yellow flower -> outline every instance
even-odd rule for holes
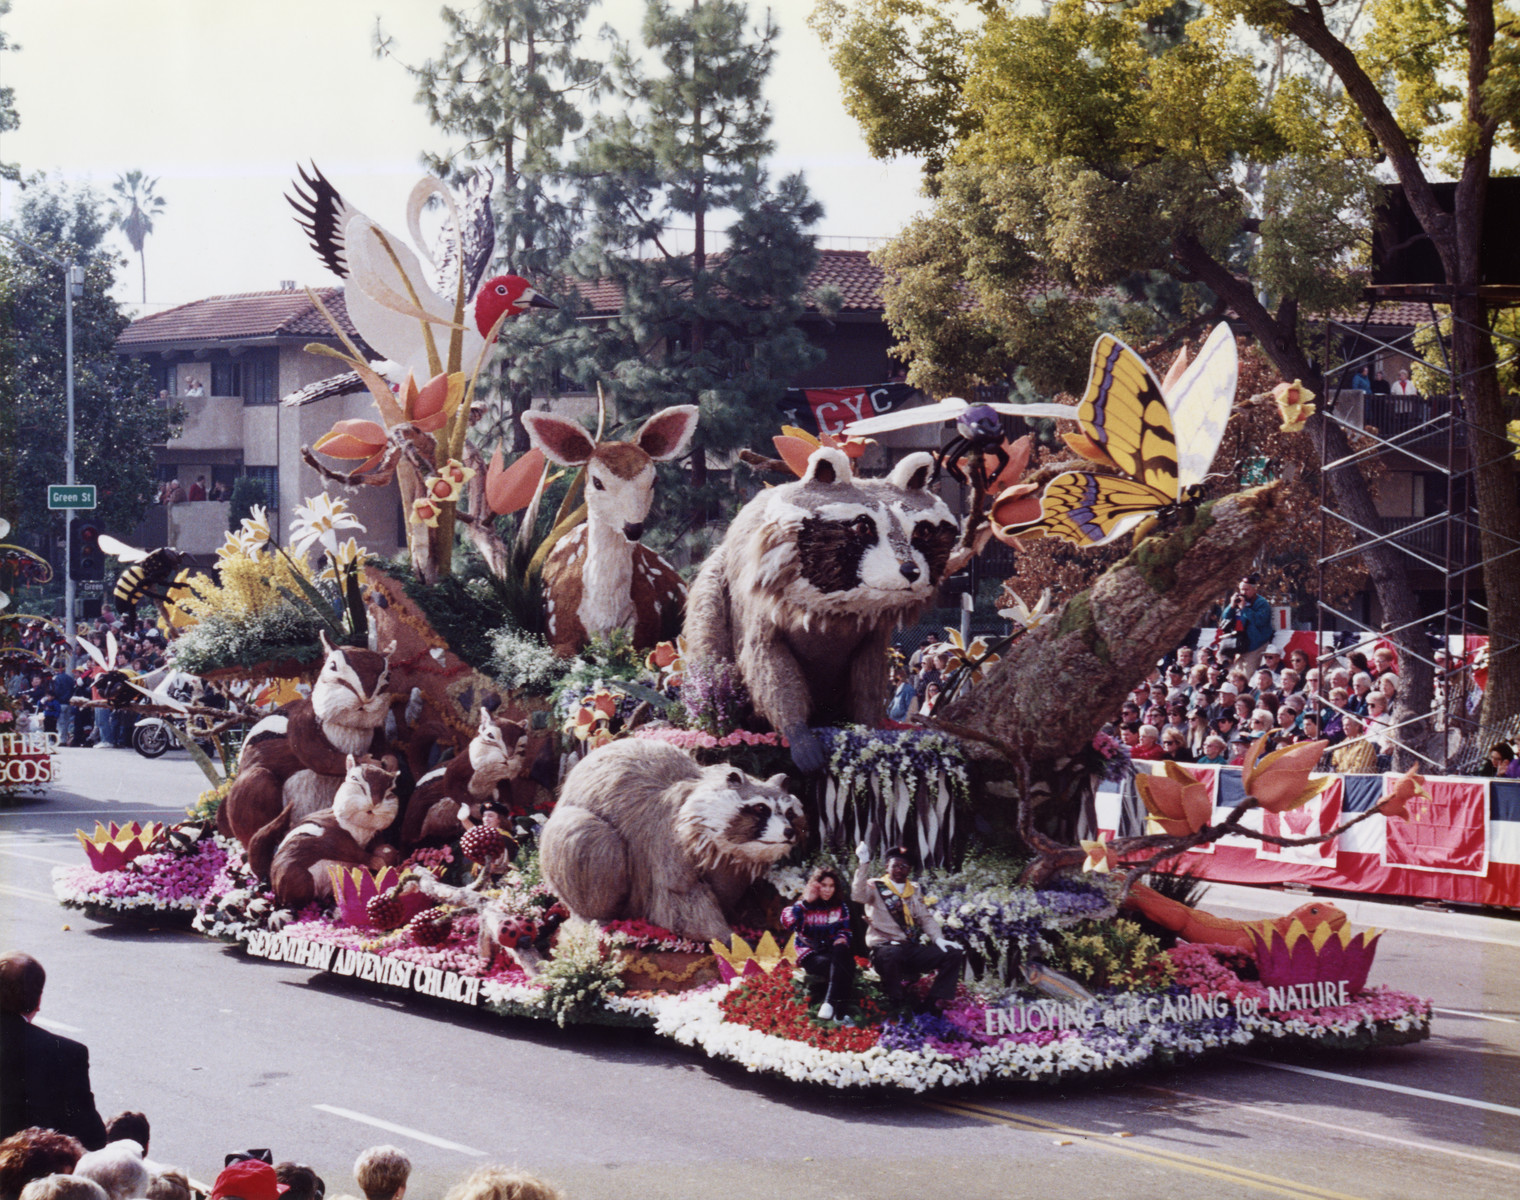
[[[292,548],[297,555],[305,555],[313,545],[319,543],[331,554],[337,551],[337,532],[348,529],[364,530],[364,526],[349,510],[346,502],[332,497],[325,492],[307,499],[305,505],[298,505],[291,526]]]
[[[351,537],[339,545],[335,554],[327,554],[326,559],[327,564],[318,576],[319,580],[341,583],[349,573],[363,567],[373,557],[363,548],[358,546],[355,538]]]
[[[417,498],[413,503],[412,512],[414,520],[430,528],[436,528],[441,514],[441,506],[429,495]]]

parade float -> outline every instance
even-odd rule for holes
[[[1417,820],[1425,780],[1391,776],[1377,804],[1336,827],[1300,837],[1251,817],[1295,812],[1323,791],[1318,744],[1250,757],[1231,808],[1183,768],[1137,780],[1149,821],[1138,837],[1099,836],[1092,802],[1099,782],[1133,773],[1127,758],[1093,729],[1277,528],[1273,486],[1200,498],[1235,390],[1234,341],[1221,332],[1161,383],[1123,343],[1101,338],[1081,406],[1040,406],[1082,429],[1066,439],[1081,458],[1040,486],[1018,480],[1028,448],[1004,445],[996,408],[945,401],[931,415],[958,428],[941,455],[911,454],[878,479],[857,471],[860,442],[783,430],[766,465],[784,473],[753,495],[690,582],[638,539],[654,498],[655,464],[683,453],[700,413],[678,405],[619,432],[536,413],[525,425],[533,449],[515,457],[469,440],[479,370],[503,321],[525,318],[535,294],[523,279],[484,276],[484,257],[460,235],[442,280],[428,283],[419,253],[347,206],[319,173],[306,179],[303,216],[324,259],[347,270],[347,309],[370,348],[406,369],[393,388],[353,343],[338,357],[376,401],[378,421],[342,420],[306,456],[335,487],[399,487],[407,519],[404,561],[376,563],[342,496],[313,496],[298,512],[285,549],[257,511],[228,540],[215,571],[195,573],[168,559],[151,594],[181,669],[239,682],[242,706],[266,706],[222,774],[207,756],[208,787],[178,823],[80,831],[87,862],[54,872],[59,901],[103,919],[177,920],[260,959],[509,1018],[641,1027],[744,1069],[827,1087],[929,1089],[981,1082],[1088,1079],[1252,1045],[1371,1050],[1428,1037],[1430,1003],[1369,981],[1380,936],[1321,900],[1277,920],[1234,921],[1200,910],[1179,862],[1226,837],[1289,846],[1331,840],[1355,823]],[[935,718],[910,728],[885,720],[890,639],[992,535],[1101,544],[1134,534],[1132,553],[1056,610],[1009,608],[1015,627],[996,647],[946,631],[956,665]],[[870,890],[890,847],[913,860],[913,891],[966,966],[951,1001],[930,1003],[927,977],[894,1000],[855,929],[856,991],[842,1011],[822,1010],[779,919],[822,865]],[[938,495],[944,471],[972,488],[964,521]],[[470,224],[442,185],[427,181],[412,202],[441,199],[457,230]]]

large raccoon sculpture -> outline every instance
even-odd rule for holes
[[[686,752],[651,739],[618,740],[592,752],[568,773],[554,811],[540,833],[540,863],[545,883],[575,915],[590,920],[642,919],[696,941],[729,940],[736,906],[753,881],[804,839],[806,826],[801,804],[784,789],[784,774],[763,782],[727,765],[702,768]]]
[[[884,719],[888,679],[887,653],[891,631],[914,617],[936,595],[959,532],[958,522],[943,501],[928,488],[934,458],[925,452],[908,455],[886,479],[854,479],[847,456],[835,449],[814,451],[802,480],[763,491],[742,509],[690,588],[684,632],[687,660],[727,660],[736,663],[759,715],[790,740],[793,761],[806,773],[824,768],[824,748],[808,726],[832,720],[876,726]]]

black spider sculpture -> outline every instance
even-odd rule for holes
[[[989,405],[974,405],[965,409],[956,419],[956,434],[938,452],[931,482],[936,482],[943,470],[959,483],[973,487],[978,495],[986,495],[991,484],[1008,465],[1009,456],[1003,445],[1003,430],[1001,415]],[[989,473],[986,468],[985,456],[989,451],[996,457],[996,467]],[[962,469],[962,460],[969,460]]]

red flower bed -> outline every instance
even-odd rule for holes
[[[805,994],[784,969],[771,974],[753,976],[728,994],[719,1004],[726,1020],[765,1033],[832,1051],[861,1052],[874,1047],[878,1041],[878,1025],[883,1015],[877,1004],[866,996],[858,1005],[863,1027],[855,1028],[820,1023],[810,1013]]]

